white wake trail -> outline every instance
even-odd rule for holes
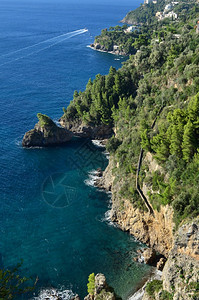
[[[70,36],[65,37],[65,38],[60,40],[57,42],[43,48],[32,52],[23,56],[21,56],[15,59],[9,61],[2,64],[0,64],[0,67],[11,63],[30,56],[36,53],[38,53],[45,50],[50,48],[60,43],[77,35],[83,34],[84,33],[88,31],[87,29],[83,29],[80,31],[81,30],[75,31],[72,35],[70,32]]]
[[[60,35],[46,40],[40,42],[26,47],[10,52],[6,54],[1,55],[0,58],[3,57],[15,54],[24,50],[25,50],[38,46],[38,45],[46,43],[52,41],[61,37],[75,33],[81,32],[82,30],[86,30],[84,29],[81,29],[74,31]]]

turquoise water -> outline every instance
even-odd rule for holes
[[[141,1],[116,1],[99,2],[54,0],[33,1],[29,0],[9,1],[0,1],[1,32],[0,57],[0,84],[1,88],[0,131],[0,184],[1,214],[0,223],[1,237],[0,241],[1,267],[12,267],[23,258],[22,274],[39,279],[35,293],[36,296],[40,288],[52,288],[71,290],[85,296],[88,275],[92,272],[103,272],[109,282],[124,299],[130,292],[149,271],[149,267],[132,262],[136,251],[141,245],[128,235],[113,226],[106,218],[106,213],[110,206],[110,195],[97,190],[85,182],[89,177],[89,173],[99,167],[104,169],[108,162],[103,150],[95,146],[89,141],[77,139],[65,146],[45,149],[22,149],[21,142],[24,132],[32,128],[37,121],[36,112],[46,113],[56,120],[62,115],[62,107],[66,107],[72,98],[74,90],[84,89],[89,77],[93,78],[97,73],[106,74],[111,65],[119,69],[124,58],[94,51],[87,47],[102,28],[114,25],[130,10],[138,6]],[[86,27],[88,32],[72,36],[75,31]],[[31,294],[23,299],[31,299]]]

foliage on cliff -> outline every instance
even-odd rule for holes
[[[65,112],[63,118],[65,118],[67,121],[81,118],[85,123],[90,124],[98,125],[102,123],[105,124],[113,124],[113,119],[112,112],[113,108],[118,108],[120,97],[130,97],[134,96],[136,91],[139,78],[139,74],[137,73],[136,68],[124,68],[117,71],[112,67],[111,67],[108,75],[106,76],[98,74],[93,82],[90,79],[84,92],[79,92],[75,91],[73,100]]]
[[[135,49],[133,45],[134,42],[137,37],[138,39],[139,34],[137,30],[136,30],[132,32],[126,32],[127,26],[128,25],[123,25],[122,27],[118,25],[114,27],[110,27],[109,30],[105,29],[102,30],[100,35],[95,37],[95,39],[94,43],[105,47],[106,51],[112,51],[114,50],[114,46],[117,46],[119,49],[121,51],[128,55],[128,54],[132,54],[135,53]]]
[[[142,25],[139,36],[133,41],[138,51],[127,60],[119,71],[112,68],[107,76],[97,75],[94,81],[89,80],[85,92],[75,92],[73,100],[66,111],[63,117],[71,121],[75,118],[80,119],[87,123],[94,125],[102,123],[111,124],[115,127],[116,135],[110,139],[107,147],[115,161],[115,167],[113,171],[116,175],[115,180],[120,182],[120,196],[129,199],[137,206],[143,207],[142,201],[136,192],[135,179],[138,158],[141,147],[153,153],[158,163],[162,165],[164,174],[154,174],[150,177],[147,173],[147,166],[143,166],[141,173],[142,180],[148,183],[155,192],[150,195],[150,201],[155,209],[162,205],[171,204],[175,212],[176,224],[186,217],[196,216],[199,212],[199,204],[198,189],[199,179],[198,175],[199,167],[199,129],[198,125],[199,99],[199,36],[194,29],[199,16],[198,12],[199,4],[195,1],[189,1],[187,5],[186,16],[174,21],[168,19],[162,22],[152,21],[150,25]],[[161,113],[157,119],[155,127],[151,130],[151,125],[162,107]],[[180,1],[181,9],[183,4]]]
[[[47,126],[55,126],[55,124],[51,119],[51,118],[46,115],[39,113],[37,115],[39,121],[39,125],[42,127]]]
[[[166,4],[168,4],[172,2],[173,1],[169,1],[167,2],[164,0],[157,0],[157,3],[141,4],[140,7],[133,11],[130,11],[125,17],[122,21],[125,23],[132,24],[142,24],[153,25],[158,22],[157,21],[156,14],[158,12],[163,12],[165,8]],[[189,0],[185,1],[183,0],[179,0],[172,9],[176,14],[177,12],[178,18],[182,21],[187,21],[191,16],[192,20],[196,15],[198,12],[198,8],[197,1],[195,0]]]
[[[90,295],[94,295],[95,285],[95,274],[93,273],[89,275],[88,280],[87,289],[88,287],[88,292]]]

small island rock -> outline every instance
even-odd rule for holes
[[[48,116],[39,113],[37,116],[39,120],[39,122],[35,125],[34,129],[31,130],[26,133],[25,134],[23,138],[22,145],[24,147],[35,147],[40,146],[38,147],[50,146],[54,145],[63,144],[71,140],[73,134],[69,131],[63,128],[58,127]]]

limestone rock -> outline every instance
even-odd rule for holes
[[[166,262],[166,259],[164,258],[160,258],[160,259],[157,263],[157,269],[161,271],[162,271]]]
[[[154,249],[150,248],[146,249],[143,253],[144,261],[146,264],[150,264],[151,265],[155,263],[156,259],[156,253]]]
[[[198,254],[199,246],[199,216],[196,219],[185,224],[180,227],[175,235],[174,245],[171,251],[168,259],[163,270],[163,276],[162,274],[163,284],[163,288],[169,292],[174,293],[173,300],[180,300],[199,299],[198,283],[199,281],[199,258]]]
[[[95,294],[98,294],[102,291],[100,290],[107,288],[106,278],[105,278],[104,274],[98,273],[95,277]]]
[[[105,189],[112,192],[112,207],[110,215],[112,221],[117,223],[120,228],[124,231],[127,231],[148,246],[154,249],[165,257],[168,257],[168,252],[172,249],[173,243],[173,230],[174,226],[173,219],[173,209],[170,205],[161,206],[159,211],[155,210],[154,216],[150,214],[146,211],[141,210],[133,206],[131,201],[125,198],[121,198],[118,192],[121,188],[122,181],[123,179],[118,180],[117,175],[116,167],[119,168],[119,165],[115,165],[114,161],[112,157],[110,157],[109,164],[104,172],[102,177],[97,181],[97,186]],[[114,168],[114,174],[111,172]]]
[[[31,130],[26,133],[25,134],[23,138],[22,145],[24,147],[34,147],[38,146],[41,147],[54,145],[63,144],[71,140],[73,134],[69,131],[63,128],[58,127],[50,118],[44,115],[38,114],[39,122],[35,125],[34,129]]]
[[[78,294],[77,294],[71,298],[69,299],[72,300],[80,300],[80,298]]]
[[[105,278],[104,274],[98,273],[95,277],[95,288],[94,295],[88,295],[83,299],[86,300],[115,300],[115,296],[114,292],[108,285]]]
[[[71,120],[67,121],[63,116],[59,121],[62,127],[68,130],[74,134],[74,136],[85,138],[96,139],[106,139],[111,137],[113,133],[112,127],[108,125],[102,124],[98,126],[93,126],[84,124],[81,120]]]

